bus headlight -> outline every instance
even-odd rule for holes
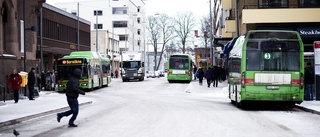
[[[80,85],[84,86],[87,86],[89,84],[86,83],[84,83]]]

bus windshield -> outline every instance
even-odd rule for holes
[[[280,40],[282,41],[270,40],[249,40],[247,44],[247,50],[246,54],[247,60],[247,67],[246,65],[247,70],[252,70],[273,71],[299,71],[300,69],[300,45],[298,41],[286,41]]]
[[[140,68],[141,66],[141,65],[140,61],[124,61],[122,65],[124,65],[121,67],[126,68]]]
[[[184,70],[189,69],[190,65],[188,57],[171,57],[169,61],[170,62],[169,67],[171,69],[179,69]]]
[[[86,66],[82,65],[66,65],[62,66],[58,66],[58,80],[68,80],[71,75],[72,74],[74,69],[78,68],[78,69],[82,70],[82,79],[87,79],[88,77],[88,70]]]

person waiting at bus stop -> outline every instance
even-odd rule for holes
[[[21,89],[21,85],[20,85],[22,82],[22,77],[18,74],[16,69],[13,69],[13,72],[10,76],[8,82],[8,86],[9,88],[11,84],[13,91],[14,95],[14,99],[15,103],[18,103],[19,97],[19,90]]]
[[[65,116],[68,116],[72,114],[72,116],[69,121],[69,127],[78,127],[74,123],[77,117],[79,109],[79,105],[78,100],[79,94],[85,95],[85,92],[79,89],[79,79],[81,79],[82,75],[82,73],[80,69],[75,69],[73,72],[72,76],[69,79],[67,85],[66,91],[67,101],[70,108],[70,110],[61,113],[57,113],[57,121],[60,122],[61,118]]]
[[[310,62],[308,62],[306,67],[305,70],[305,100],[313,100],[314,98],[314,81],[315,83],[314,78],[314,71],[313,67],[312,67]]]

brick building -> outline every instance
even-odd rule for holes
[[[78,17],[75,15],[45,3],[43,3],[42,16],[42,21],[43,27],[42,36],[43,66],[43,70],[49,71],[56,70],[55,60],[69,54],[70,52],[78,50]],[[79,37],[79,51],[90,51],[90,22],[79,17],[79,28],[80,32]],[[40,30],[39,30],[37,39],[38,43],[37,50],[37,60],[41,60],[40,47],[40,43],[39,45],[41,39],[40,34]],[[38,24],[40,24],[40,16],[38,16]],[[37,66],[41,66],[41,63],[37,61]]]
[[[54,67],[54,59],[59,58],[69,53],[78,49],[77,38],[77,26],[78,20],[76,16],[44,3],[45,0],[36,0],[28,1],[26,0],[22,2],[17,0],[0,0],[2,14],[0,20],[0,76],[0,100],[8,99],[12,99],[13,94],[4,94],[7,88],[7,80],[13,69],[17,69],[18,72],[23,71],[29,72],[32,67],[39,67],[40,57],[40,47],[43,51],[43,59],[44,69],[51,71]],[[80,29],[80,43],[79,50],[90,50],[90,22],[83,19],[79,19]],[[40,24],[41,7],[42,9],[42,20],[43,34],[41,38],[40,36]],[[40,42],[42,37],[42,46]],[[24,54],[27,57],[24,59]],[[25,29],[25,36],[23,32]],[[23,21],[25,15],[25,21]],[[25,27],[23,26],[25,22]]]

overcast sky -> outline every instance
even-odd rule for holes
[[[177,12],[189,11],[194,13],[196,17],[198,17],[200,18],[206,15],[208,15],[209,11],[209,0],[145,0],[146,6],[146,14],[148,15],[158,13],[165,13],[169,15],[169,16],[173,16],[176,15]],[[46,3],[48,3],[52,5],[55,5],[55,3],[63,3],[72,2],[91,1],[89,0],[46,0]],[[94,1],[96,0],[91,0]]]

